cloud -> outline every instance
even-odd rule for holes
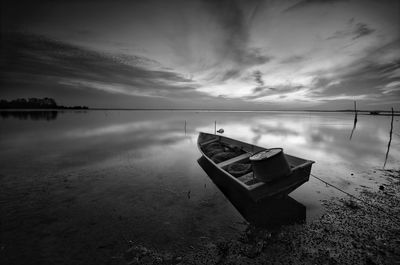
[[[391,78],[391,73],[400,68],[400,63],[392,62],[381,64],[369,61],[366,57],[364,60],[356,61],[345,69],[337,69],[326,76],[321,72],[318,77],[316,77],[313,83],[311,92],[308,96],[316,100],[383,100],[387,94],[398,92],[398,83],[395,78]]]
[[[347,62],[335,65],[325,69],[318,69],[308,72],[308,75],[315,77],[309,85],[310,90],[306,97],[311,100],[318,102],[334,101],[359,100],[366,102],[380,102],[380,104],[387,104],[390,96],[399,95],[395,85],[400,78],[400,74],[399,38],[388,43],[376,45],[357,51],[357,55]]]
[[[250,34],[252,23],[262,2],[261,0],[243,1],[232,1],[228,0],[216,1],[205,0],[203,2],[208,14],[212,17],[219,29],[218,34],[218,40],[216,47],[220,62],[217,66],[221,64],[225,65],[229,65],[229,69],[221,75],[220,79],[215,81],[224,81],[228,78],[236,78],[245,70],[250,67],[264,64],[270,61],[272,57],[262,53],[261,49],[250,46]]]
[[[286,9],[282,12],[291,12],[307,8],[313,6],[317,5],[332,4],[336,2],[340,2],[349,1],[347,0],[302,0]]]
[[[224,72],[222,77],[221,80],[221,81],[225,81],[230,79],[239,77],[241,74],[240,70],[236,68],[235,69],[231,69],[226,71],[227,72]]]
[[[302,62],[306,60],[306,57],[303,55],[295,55],[293,56],[292,56],[285,58],[282,60],[281,61],[282,64],[292,64]]]
[[[12,33],[4,36],[3,42],[5,51],[1,55],[1,80],[10,83],[19,81],[17,77],[29,76],[34,77],[38,83],[52,82],[74,88],[87,88],[114,94],[135,95],[154,97],[184,97],[193,94],[200,94],[196,90],[196,84],[191,80],[171,70],[164,70],[153,60],[138,56],[125,56],[120,54],[116,55],[98,52],[44,37],[31,34]]]
[[[273,96],[275,96],[270,99],[276,99],[275,95],[276,96],[278,96],[282,99],[287,98],[289,94],[295,93],[305,89],[303,86],[285,86],[273,87],[259,86],[253,89],[253,94],[245,97],[244,98],[248,100],[259,100],[262,98],[268,99],[266,98]]]
[[[357,23],[353,32],[354,33],[353,40],[364,36],[369,35],[375,31],[374,29],[369,28],[366,24],[362,23]]]
[[[258,85],[258,87],[263,87],[264,85],[264,81],[262,79],[262,74],[261,72],[257,70],[258,71],[254,71],[253,74],[253,76],[255,80]]]
[[[268,62],[272,59],[272,57],[264,55],[260,53],[259,49],[249,48],[247,49],[240,50],[240,49],[235,50],[236,53],[234,55],[234,61],[243,66],[251,66],[260,65],[264,64]]]
[[[400,81],[394,81],[392,82],[391,82],[385,85],[381,90],[382,90],[384,94],[393,94],[393,92],[397,92],[398,95],[400,91]]]
[[[367,24],[363,23],[359,23],[355,24],[353,23],[354,19],[351,19],[349,24],[350,24],[348,29],[337,31],[331,36],[327,38],[327,40],[334,39],[338,39],[351,37],[352,39],[353,40],[372,34],[375,30],[369,27]]]
[[[173,70],[162,67],[160,63],[142,56],[129,55],[100,52],[33,34],[11,33],[3,35],[0,58],[0,98],[11,99],[19,97],[53,97],[62,105],[86,105],[90,107],[109,108],[223,108],[251,109],[256,107],[254,103],[250,105],[241,99],[228,99],[216,97],[212,94],[199,91],[200,84],[185,76]]]

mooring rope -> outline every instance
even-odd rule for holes
[[[389,218],[393,221],[398,224],[400,224],[400,219],[393,216],[393,214],[388,212],[385,210],[379,207],[368,202],[363,199],[356,196],[347,192],[336,186],[318,177],[313,174],[309,174],[313,177],[324,183],[349,196],[350,197],[362,202],[371,207],[375,208],[380,211],[388,215]]]

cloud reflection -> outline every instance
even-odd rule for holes
[[[261,117],[258,115],[241,120],[225,120],[222,126],[227,136],[256,144],[261,146],[270,147],[280,146],[284,148],[287,153],[303,157],[317,161],[316,168],[322,165],[329,165],[333,167],[340,164],[345,164],[349,167],[356,168],[361,168],[373,164],[377,166],[381,164],[386,144],[388,140],[388,130],[384,125],[385,119],[375,120],[371,120],[371,116],[363,115],[359,117],[356,137],[355,135],[350,143],[348,137],[352,129],[353,121],[353,116],[344,114],[297,114],[293,115],[283,114],[277,114],[273,115],[269,113],[267,117]]]
[[[223,112],[127,112],[110,111],[106,116],[101,111],[90,111],[78,118],[73,112],[59,115],[56,122],[42,124],[36,123],[22,123],[16,127],[10,119],[1,120],[7,130],[1,133],[0,147],[6,157],[19,157],[22,152],[27,156],[32,155],[31,161],[41,161],[41,157],[50,154],[55,157],[54,162],[61,165],[78,166],[90,163],[100,163],[130,154],[134,157],[145,157],[158,153],[163,154],[168,150],[190,150],[190,156],[197,153],[196,138],[199,131],[214,132],[214,121],[217,120],[217,128],[224,128],[225,136],[267,147],[282,147],[286,153],[317,161],[312,170],[331,176],[339,177],[353,170],[361,170],[375,166],[380,168],[383,163],[389,135],[390,121],[384,117],[375,117],[360,114],[356,132],[351,142],[348,138],[353,124],[353,116],[345,114],[310,113],[248,112],[233,113]],[[400,155],[398,135],[394,133],[387,166],[394,164]],[[167,151],[169,155],[179,156],[179,152]],[[394,122],[394,132],[399,129],[399,122]],[[185,119],[186,121],[186,137],[185,134]]]

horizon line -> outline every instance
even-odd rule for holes
[[[226,109],[212,108],[208,109],[190,108],[92,108],[88,107],[87,109],[79,109],[47,108],[4,108],[0,109],[0,111],[9,110],[84,110],[82,111],[89,110],[110,110],[133,111],[210,111],[233,112],[351,112],[355,113],[354,109],[343,109],[331,110],[309,109],[283,109],[277,110],[267,109],[269,110],[263,109],[242,109],[244,110],[236,109]],[[376,112],[391,113],[391,110],[367,110],[357,110],[357,112]],[[400,111],[394,110],[394,113],[400,113]]]

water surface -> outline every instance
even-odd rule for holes
[[[53,263],[67,264],[104,263],[126,246],[129,240],[162,249],[184,249],[201,243],[203,239],[235,236],[245,228],[245,219],[217,187],[197,163],[200,154],[196,145],[198,131],[214,133],[214,120],[219,128],[224,128],[226,136],[266,147],[282,147],[286,153],[315,161],[311,173],[355,195],[361,186],[376,189],[384,180],[379,171],[383,166],[389,138],[390,117],[359,115],[356,128],[350,141],[350,136],[353,126],[353,115],[345,113],[266,112],[207,112],[183,111],[75,111],[24,113],[2,113],[0,120],[0,179],[1,191],[0,195],[3,242],[2,247],[7,255],[18,253],[19,260],[41,260],[42,264]],[[305,207],[307,222],[317,217],[322,211],[321,200],[340,195],[337,191],[311,177],[308,182],[289,195]],[[386,168],[397,167],[400,158],[399,118],[395,117],[392,141]]]

